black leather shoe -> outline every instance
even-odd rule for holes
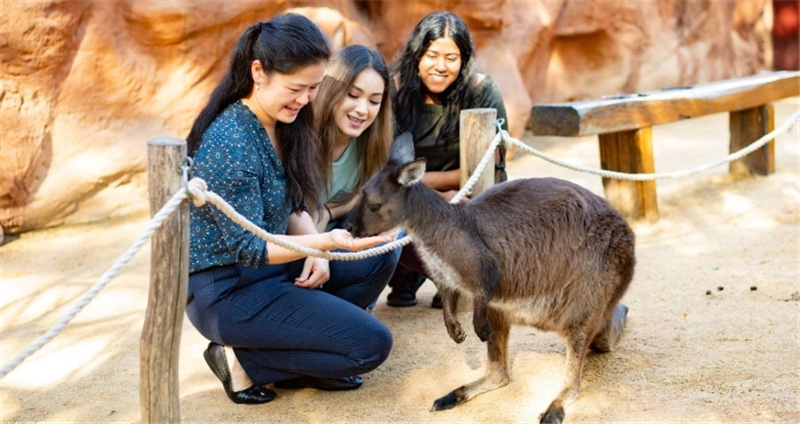
[[[208,347],[204,352],[204,357],[208,365],[212,371],[222,383],[225,391],[228,396],[234,403],[241,404],[261,404],[269,402],[276,398],[277,394],[273,391],[266,387],[254,385],[246,389],[235,392],[232,389],[231,376],[228,367],[225,352],[223,346],[214,342],[210,342]]]
[[[415,306],[418,302],[416,297],[416,293],[420,286],[425,282],[426,278],[424,275],[414,272],[408,272],[403,274],[404,280],[398,282],[392,286],[392,290],[387,297],[387,305],[395,307],[408,307]],[[392,278],[400,277],[399,275]]]
[[[282,389],[291,389],[314,388],[319,390],[332,391],[338,391],[353,390],[359,388],[363,383],[363,378],[359,376],[355,376],[340,378],[322,378],[307,376],[302,376],[274,383],[274,387]]]
[[[403,292],[397,289],[392,289],[392,291],[388,294],[387,299],[387,305],[394,307],[409,307],[417,305],[418,301],[417,301],[415,293],[411,292]]]

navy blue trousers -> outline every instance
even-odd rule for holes
[[[206,338],[217,343],[233,347],[238,360],[255,384],[263,385],[303,375],[328,378],[339,378],[368,372],[378,367],[388,357],[393,341],[390,331],[384,324],[365,310],[381,293],[395,269],[401,248],[385,254],[356,261],[330,261],[330,280],[320,289],[307,289],[294,286],[293,281],[301,272],[304,261],[253,268],[237,265],[218,267],[192,273],[189,278],[189,292],[186,312],[191,323]]]

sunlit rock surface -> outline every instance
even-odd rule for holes
[[[451,10],[464,18],[473,32],[481,67],[500,85],[508,109],[512,136],[521,137],[532,104],[592,98],[615,93],[645,91],[747,75],[772,67],[772,51],[770,42],[771,6],[769,1],[724,2],[663,0],[655,2],[592,0],[532,1],[329,1],[324,8],[316,1],[155,2],[150,1],[11,1],[3,2],[0,17],[0,135],[0,223],[8,234],[66,223],[88,222],[147,211],[146,140],[163,136],[184,138],[194,117],[227,66],[229,52],[242,30],[252,23],[291,9],[311,17],[329,36],[336,47],[357,42],[378,48],[390,62],[416,22],[432,10]]]

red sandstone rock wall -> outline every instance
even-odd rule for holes
[[[532,104],[590,98],[621,92],[643,91],[747,75],[771,67],[770,1],[744,0],[735,2],[662,0],[657,2],[593,0],[525,1],[484,0],[480,1],[296,1],[172,2],[63,0],[59,1],[3,1],[0,22],[0,225],[10,233],[66,223],[88,222],[147,210],[145,141],[158,136],[184,137],[196,113],[226,67],[230,49],[245,26],[293,8],[316,21],[338,46],[357,42],[379,48],[390,61],[415,23],[428,12],[447,9],[462,15],[473,31],[482,68],[499,83],[509,110],[512,136],[520,137]]]

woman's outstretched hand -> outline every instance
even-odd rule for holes
[[[347,231],[342,229],[332,229],[329,233],[332,242],[336,247],[334,248],[350,251],[357,251],[393,241],[394,239],[394,235],[385,233],[374,236],[358,238],[355,237]]]

